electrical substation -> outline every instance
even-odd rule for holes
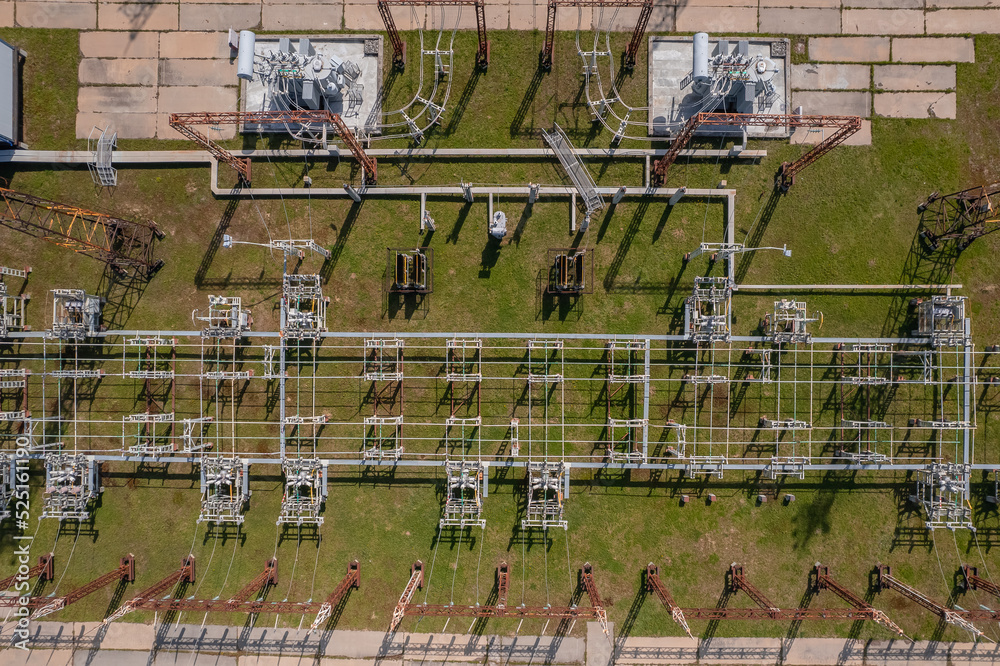
[[[868,190],[892,190],[872,156],[901,126],[852,113],[805,86],[832,71],[833,89],[868,67],[857,92],[871,96],[890,52],[875,65],[811,63],[823,43],[728,29],[668,32],[650,0],[549,0],[535,7],[536,33],[508,31],[486,0],[379,0],[369,10],[376,27],[200,30],[179,59],[163,59],[174,29],[159,33],[154,55],[88,55],[106,31],[86,33],[80,72],[150,65],[157,81],[99,95],[134,95],[128,116],[77,118],[77,145],[35,150],[30,87],[0,114],[0,302],[0,534],[3,538],[0,663],[16,651],[18,617],[28,618],[35,652],[68,650],[63,627],[101,663],[121,632],[153,627],[150,666],[187,654],[297,656],[446,663],[786,663],[839,646],[831,663],[859,663],[853,642],[878,644],[885,662],[950,644],[955,663],[999,660],[981,647],[999,639],[1000,452],[996,445],[1000,363],[992,266],[1000,185],[944,180],[899,213],[903,196],[866,199]],[[30,51],[3,37],[0,90],[37,75]],[[156,87],[155,140],[133,131],[149,86]],[[202,67],[198,48],[212,52],[191,91],[169,84],[176,72]],[[851,191],[826,186],[856,168]],[[780,639],[778,655],[743,652]],[[858,208],[852,227],[841,221],[845,205]],[[952,122],[931,115],[910,125]]]

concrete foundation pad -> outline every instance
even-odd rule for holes
[[[83,86],[78,89],[78,111],[84,112],[135,113],[155,113],[157,104],[157,91],[155,87],[149,86]]]
[[[612,659],[614,632],[614,623],[608,622],[608,634],[606,635],[599,622],[587,622],[587,639],[586,666],[608,666],[613,663]]]
[[[759,19],[759,32],[764,33],[791,34],[836,34],[841,32],[841,12],[837,9],[827,9],[823,8],[811,9],[793,9],[761,8]]]
[[[0,660],[7,666],[73,666],[73,650],[33,650],[7,649],[0,651]]]
[[[135,113],[91,112],[79,111],[76,116],[76,135],[80,140],[88,137],[95,126],[102,129],[110,125],[112,132],[117,132],[120,139],[140,139],[153,138],[156,134],[156,115],[152,113]]]
[[[161,86],[159,95],[158,112],[187,112],[202,111],[219,112],[236,110],[237,94],[237,88],[235,84],[230,87],[180,86],[172,87]]]
[[[1000,9],[943,9],[945,10],[926,12],[926,34],[975,34],[996,32],[1000,31]]]
[[[676,9],[676,30],[683,32],[702,31],[713,33],[736,33],[752,31],[757,22],[757,12],[755,8],[737,7],[701,7],[681,6]]]
[[[836,130],[824,128],[797,128],[790,138],[790,144],[796,144],[815,145],[831,135]],[[841,145],[850,146],[866,146],[872,144],[871,123],[869,120],[863,120],[861,128]]]
[[[879,93],[875,95],[874,104],[875,113],[881,116],[901,118],[935,118],[954,119],[956,115],[956,93],[926,92],[896,92],[894,93]]]
[[[956,89],[956,67],[952,65],[875,65],[874,70],[874,84],[876,89],[894,91],[951,90]]]
[[[384,25],[375,3],[367,4],[344,4],[344,25],[347,30],[384,30]],[[425,8],[421,6],[413,7],[393,7],[392,14],[395,24],[399,30],[413,30],[423,24],[425,16]]]
[[[94,29],[97,25],[97,8],[96,3],[49,2],[17,2],[16,13],[16,24],[22,27],[86,29]]]
[[[888,9],[922,9],[924,6],[924,0],[847,0],[843,3],[846,7],[855,8]]]
[[[661,32],[674,31],[676,26],[676,8],[669,5],[655,3],[647,26],[647,30],[655,32]],[[543,24],[542,29],[545,29]]]
[[[817,61],[844,62],[885,62],[889,60],[890,54],[890,39],[886,37],[820,37],[809,39],[808,49],[810,59]]]
[[[261,4],[231,4],[227,5],[213,4],[200,5],[192,4],[180,4],[180,30],[216,30],[232,28],[237,30],[257,28],[260,24],[261,18]]]
[[[961,37],[928,37],[926,38],[896,38],[892,40],[892,61],[897,62],[975,62],[975,44],[973,38]]]
[[[172,4],[126,3],[102,3],[98,7],[98,28],[104,30],[176,30],[178,26],[178,7]]]
[[[0,27],[10,27],[14,25],[14,1],[6,1],[4,2],[0,2]]]
[[[80,61],[79,72],[79,83],[86,84],[138,85],[149,86],[155,86],[157,82],[157,59],[104,59],[86,58]]]
[[[540,12],[542,16],[542,23],[544,23],[545,9],[544,7],[539,8],[532,4],[512,4],[509,10],[509,25],[511,30],[535,30],[537,26],[537,20],[536,15]]]
[[[835,64],[792,64],[791,83],[793,89],[810,90],[866,90],[870,88],[871,80],[871,71],[869,66],[865,65]]]
[[[164,58],[178,59],[189,58],[227,58],[235,56],[228,44],[228,30],[218,32],[172,32],[159,35],[160,56]]]
[[[793,107],[802,106],[804,115],[849,115],[865,117],[869,117],[871,113],[871,94],[867,92],[820,92],[805,91],[795,93],[792,100]]]
[[[237,85],[236,66],[227,59],[212,59],[188,60],[160,59],[159,64],[159,80],[161,86],[216,86]]]
[[[505,30],[509,29],[509,19],[510,9],[509,5],[495,5],[487,4],[485,7],[485,18],[487,30]]]
[[[80,36],[80,48],[82,55],[86,58],[156,58],[158,54],[158,35],[150,32],[82,32]]]
[[[343,6],[338,4],[312,5],[263,5],[261,22],[263,29],[279,31],[283,30],[294,31],[314,30],[329,31],[340,31],[343,18]]]
[[[958,7],[967,8],[981,8],[1000,7],[1000,0],[927,0],[927,8],[954,8]]]
[[[921,10],[897,9],[844,9],[842,16],[842,33],[847,34],[868,34],[881,35],[904,34],[924,34],[924,12]]]

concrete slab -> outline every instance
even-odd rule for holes
[[[879,90],[904,91],[937,90],[937,91],[952,90],[956,89],[956,65],[875,65],[874,70],[874,80],[875,88]]]
[[[95,29],[97,24],[97,8],[96,3],[49,2],[17,2],[15,17],[17,26],[25,27],[85,29]]]
[[[73,650],[38,650],[34,649],[26,651],[17,649],[0,650],[0,661],[7,666],[72,666],[73,660]]]
[[[163,33],[159,35],[159,51],[160,57],[173,59],[190,58],[228,58],[234,56],[228,44],[228,30],[218,32],[177,32]]]
[[[961,37],[929,37],[927,38],[896,38],[892,40],[892,61],[897,62],[975,62],[975,44],[973,38]]]
[[[460,30],[476,30],[476,15],[473,7],[467,6],[431,6],[426,8],[424,29],[436,31],[442,29],[449,31],[456,28]],[[406,7],[399,10],[406,11]]]
[[[153,59],[104,59],[86,58],[80,61],[79,72],[79,83],[84,84],[101,84],[154,86],[157,82],[157,61]]]
[[[927,0],[927,8],[983,8],[1000,7],[1000,0]]]
[[[3,2],[0,2],[0,27],[10,27],[14,26],[14,11],[15,7],[13,1],[7,1]]]
[[[811,60],[820,61],[843,62],[885,62],[889,60],[890,54],[890,39],[886,37],[818,37],[809,39],[808,52]]]
[[[867,92],[826,92],[802,91],[794,94],[792,100],[792,107],[802,106],[804,115],[852,115],[866,117],[871,116],[871,94]]]
[[[871,80],[871,71],[869,66],[865,65],[835,64],[792,64],[791,83],[793,89],[808,90],[866,90],[870,88]]]
[[[178,7],[172,4],[126,3],[100,3],[98,7],[98,27],[103,30],[176,30],[178,26]]]
[[[608,634],[606,636],[599,622],[587,622],[587,635],[586,666],[608,666],[613,663],[612,658],[612,643],[614,635],[614,623],[608,621]]]
[[[147,32],[82,32],[80,36],[80,48],[82,55],[86,58],[156,58],[158,54],[158,34]]]
[[[937,118],[954,119],[956,115],[956,93],[926,92],[888,92],[876,94],[874,103],[875,113],[881,116],[901,118]]]
[[[183,140],[188,141],[187,137],[183,136],[170,127],[169,122],[169,113],[162,113],[154,114],[148,114],[155,119],[155,138],[163,140]],[[211,130],[210,134],[212,139],[231,139],[235,137],[237,132],[235,125],[222,125],[220,130]],[[202,110],[200,109],[187,109],[190,110]],[[208,129],[203,127],[203,131]]]
[[[509,19],[510,9],[509,5],[497,5],[487,4],[485,7],[485,17],[487,30],[505,30],[509,29]]]
[[[82,112],[148,113],[155,113],[157,106],[157,88],[152,86],[81,86],[78,91],[78,110]]]
[[[806,8],[831,8],[840,9],[841,5],[840,0],[760,0],[759,5],[761,8],[772,7],[784,7],[789,8],[793,7]]]
[[[652,32],[663,32],[674,31],[676,26],[676,8],[670,5],[655,3],[646,29]],[[543,24],[541,29],[545,29]]]
[[[743,7],[756,8],[757,4],[756,0],[667,0],[666,4],[683,5],[693,7]]]
[[[377,4],[344,4],[344,25],[347,30],[384,30],[384,25],[376,5]],[[414,30],[419,25],[423,25],[425,12],[424,7],[416,6],[417,7],[394,8],[392,15],[398,30]],[[414,13],[411,9],[415,10],[416,18],[414,20]]]
[[[149,650],[155,639],[157,627],[150,624],[145,624],[122,622],[115,622],[103,629],[105,635],[101,646],[110,649],[118,649]]]
[[[173,59],[159,59],[159,80],[160,86],[216,86],[237,85],[236,66],[231,64],[228,59],[217,59],[213,60],[203,59],[196,60],[186,59],[177,60]]]
[[[94,656],[97,656],[99,663],[103,666],[148,666],[149,662],[149,654],[136,651],[118,651],[101,649],[96,655],[85,649],[77,652],[74,659],[74,666],[91,666],[94,661]],[[159,655],[154,663],[160,662]]]
[[[159,113],[206,111],[216,112],[236,110],[237,94],[238,87],[234,86],[228,87],[181,86],[161,88],[159,97],[158,108]]]
[[[676,30],[682,32],[706,31],[712,33],[732,33],[755,32],[754,27],[757,21],[757,12],[755,8],[732,7],[699,7],[681,6],[676,9]]]
[[[922,9],[924,6],[924,0],[844,0],[842,5],[846,8],[873,8],[896,9]]]
[[[841,15],[839,9],[787,9],[761,8],[759,19],[759,32],[764,33],[791,34],[837,34],[841,32]]]
[[[256,28],[260,25],[261,17],[261,4],[230,4],[226,5],[214,4],[191,4],[181,3],[180,8],[180,30],[215,30],[232,28],[238,30]]]
[[[156,133],[156,115],[152,113],[121,113],[99,112],[78,112],[76,118],[76,137],[83,140],[88,137],[95,126],[102,128],[110,125],[117,132],[120,139],[139,139],[154,138]],[[145,649],[149,649],[148,643]]]
[[[924,14],[922,10],[895,9],[845,9],[842,14],[842,33],[847,34],[864,34],[881,35],[904,34],[924,34]]]
[[[832,134],[835,130],[824,128],[797,128],[790,138],[790,144],[797,144],[814,145],[820,142]],[[854,134],[845,141],[842,145],[851,146],[866,146],[872,144],[871,124],[871,120],[863,120],[861,128]],[[804,666],[805,662],[795,662]]]
[[[537,25],[537,16],[539,9],[536,5],[530,4],[515,4],[510,6],[509,23],[510,29],[515,30],[535,30]],[[542,22],[544,23],[544,17],[545,9],[543,6],[540,11],[542,15]]]
[[[263,5],[261,24],[264,30],[285,31],[303,31],[308,30],[337,31],[341,29],[343,17],[343,5],[337,4],[320,4],[300,5]]]
[[[926,12],[926,34],[974,34],[1000,32],[1000,9],[945,9],[945,10]]]
[[[579,29],[586,30],[590,30],[592,25],[593,13],[591,7],[565,7],[556,12],[555,30],[560,31],[573,31]]]

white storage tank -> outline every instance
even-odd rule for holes
[[[255,51],[255,33],[248,30],[244,30],[240,32],[237,65],[237,74],[239,78],[249,81],[253,80]]]

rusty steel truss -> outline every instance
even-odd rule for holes
[[[170,126],[208,151],[213,157],[230,165],[238,174],[243,183],[250,184],[252,175],[250,158],[238,158],[194,127],[204,125],[217,126],[226,124],[281,125],[317,126],[324,128],[328,125],[332,127],[357,160],[365,175],[367,184],[375,184],[377,180],[377,163],[375,159],[367,155],[360,143],[338,114],[325,110],[290,110],[284,111],[236,112],[199,112],[170,114]]]
[[[23,574],[16,573],[4,579],[0,579],[0,591],[6,590],[16,581],[26,581],[36,577],[42,582],[50,581],[54,579],[54,556],[52,552],[39,557],[37,564],[30,568],[27,573]]]
[[[540,55],[540,67],[546,71],[550,71],[552,66],[556,12],[558,7],[589,7],[610,8],[637,7],[641,10],[628,45],[623,55],[622,64],[625,69],[630,71],[634,69],[636,62],[636,56],[641,45],[653,7],[653,0],[549,0],[547,11],[546,31],[543,49]]]
[[[391,14],[391,6],[471,6],[475,7],[478,41],[478,47],[476,57],[476,66],[484,70],[488,67],[490,54],[490,44],[486,37],[485,4],[484,0],[378,0],[377,6],[390,40],[393,50],[393,62],[394,66],[401,69],[405,66],[405,47]]]
[[[497,600],[496,605],[412,604],[414,593],[423,586],[423,563],[417,560],[411,568],[411,576],[395,609],[389,630],[390,634],[395,631],[405,616],[467,617],[490,618],[592,619],[600,623],[605,634],[608,634],[606,611],[597,589],[592,566],[588,561],[580,571],[580,583],[587,593],[591,603],[591,607],[567,606],[508,606],[507,599],[509,588],[509,568],[507,562],[501,562],[496,572]]]
[[[978,576],[978,568],[973,566],[963,565],[960,570],[962,578],[962,587],[963,591],[970,589],[974,591],[979,590],[983,590],[1000,599],[1000,587],[991,581]]]
[[[145,608],[147,603],[160,600],[162,594],[174,588],[178,583],[187,584],[195,583],[195,558],[192,554],[183,559],[181,567],[156,583],[140,592],[134,597],[123,604],[113,613],[103,620],[102,624],[106,625],[139,608]]]
[[[132,272],[148,277],[163,265],[163,261],[153,259],[154,240],[162,239],[165,235],[154,222],[136,222],[66,204],[55,202],[0,187],[0,225],[52,243],[103,262],[120,274]]]
[[[956,240],[960,249],[964,249],[976,239],[983,236],[1000,230],[1000,182],[991,185],[981,186],[942,196],[937,192],[932,193],[918,208],[924,227],[921,233],[932,249],[936,249],[942,240]]]
[[[123,582],[132,583],[135,579],[135,564],[133,554],[122,557],[117,568],[86,584],[64,596],[53,599],[43,597],[30,599],[31,605],[39,609],[32,614],[32,620],[36,620],[58,611],[113,583]]]
[[[688,119],[664,155],[653,164],[652,175],[654,184],[661,185],[665,182],[670,168],[677,158],[681,150],[688,145],[696,131],[702,127],[738,127],[755,126],[797,128],[830,128],[836,130],[795,161],[783,163],[779,171],[776,184],[782,191],[787,191],[794,183],[794,178],[798,173],[861,129],[862,119],[857,116],[821,116],[774,114],[747,114],[700,112]]]
[[[892,576],[889,565],[877,564],[875,568],[877,578],[876,587],[878,591],[893,589],[912,601],[935,614],[947,623],[970,632],[977,639],[983,636],[982,632],[971,621],[978,620],[995,621],[1000,620],[1000,612],[986,609],[970,611],[950,608],[932,600],[914,588]]]

